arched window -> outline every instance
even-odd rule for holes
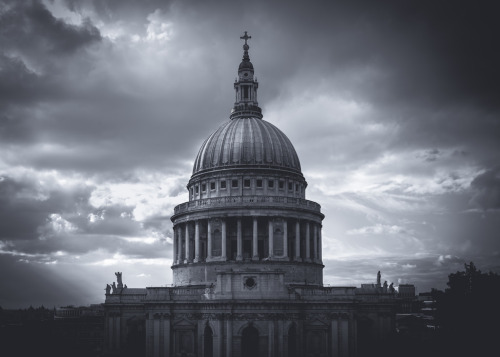
[[[250,325],[244,329],[242,333],[241,356],[244,357],[252,357],[259,356],[259,335],[258,330],[254,327]]]
[[[213,334],[212,330],[208,324],[207,324],[204,330],[204,352],[203,356],[206,357],[213,357]]]

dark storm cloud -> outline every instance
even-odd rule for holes
[[[18,50],[24,53],[30,54],[38,56],[43,55],[57,56],[74,53],[78,49],[101,39],[99,30],[92,24],[90,20],[85,20],[81,26],[76,26],[68,24],[61,20],[55,18],[52,14],[41,1],[33,0],[31,1],[7,1],[8,4],[0,14],[0,40],[3,46],[3,50]]]
[[[0,240],[35,240],[40,236],[39,228],[45,224],[50,214],[66,212],[74,212],[83,203],[87,202],[90,194],[90,190],[84,187],[73,191],[66,191],[60,188],[47,191],[43,188],[34,180],[15,180],[7,176],[2,176],[0,180]]]
[[[496,210],[500,209],[500,167],[495,167],[479,175],[470,183],[474,193],[471,203],[479,207],[484,210]]]

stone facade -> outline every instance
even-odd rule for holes
[[[249,57],[247,41],[250,37],[245,33],[244,53],[235,84],[236,101],[229,120],[220,127],[203,143],[195,161],[192,176],[188,184],[189,201],[177,206],[171,219],[173,223],[173,287],[155,287],[140,289],[122,287],[120,272],[118,286],[106,292],[106,350],[109,354],[158,356],[349,356],[368,355],[371,346],[389,337],[394,328],[395,305],[393,292],[377,283],[361,289],[353,287],[327,287],[323,285],[322,238],[321,234],[323,215],[319,204],[306,200],[307,183],[301,172],[299,159],[291,142],[278,128],[263,120],[257,100],[257,84]]]

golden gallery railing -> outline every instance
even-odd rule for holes
[[[318,203],[300,198],[277,196],[229,196],[223,197],[208,198],[186,202],[176,206],[173,213],[177,214],[198,209],[216,208],[241,206],[245,207],[260,206],[287,207],[294,208],[304,208],[318,212],[320,212],[321,207]]]

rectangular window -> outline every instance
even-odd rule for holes
[[[296,182],[295,187],[295,191],[298,192],[299,190],[299,186]]]
[[[215,190],[215,182],[211,182],[210,184],[210,188],[211,190]]]
[[[293,189],[292,182],[288,182],[288,190],[292,190]]]
[[[224,180],[222,181],[220,181],[220,188],[222,189],[226,189],[226,181]]]
[[[248,89],[248,86],[243,86],[244,99],[248,99],[248,91],[249,93]]]
[[[232,188],[238,188],[238,181],[237,179],[233,179],[232,182]]]
[[[245,179],[244,182],[244,187],[246,188],[250,188],[251,185],[250,180],[251,179]]]
[[[263,184],[263,180],[262,179],[258,179],[257,178],[256,183],[257,188],[262,188]]]
[[[274,180],[268,180],[268,188],[274,188]]]
[[[197,186],[199,185],[195,186],[195,193],[198,194],[199,192],[199,186]]]
[[[284,181],[280,180],[279,183],[279,189],[284,189]]]
[[[205,192],[206,190],[206,184],[204,184],[206,183],[202,184],[202,192]]]

